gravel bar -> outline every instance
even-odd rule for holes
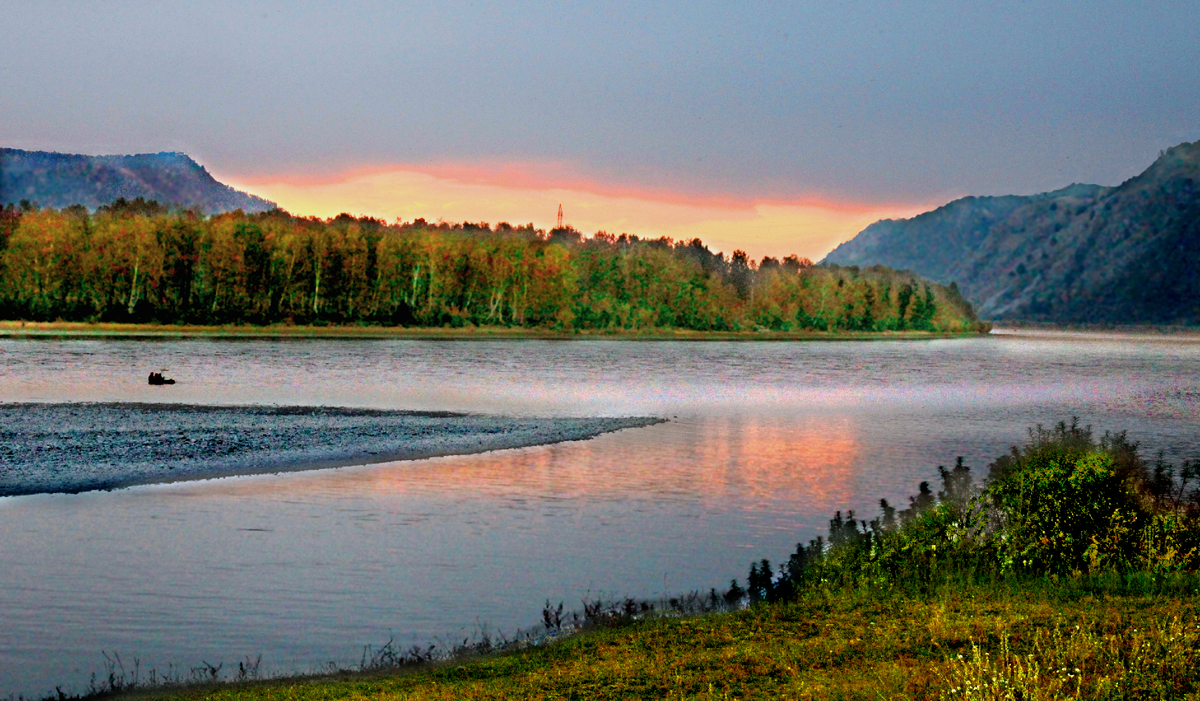
[[[660,423],[664,419],[644,417],[600,418],[518,418],[446,412],[399,411],[322,407],[219,406],[128,403],[0,403],[0,496],[109,490],[138,485],[241,475],[315,469],[480,452],[592,438],[605,432]]]

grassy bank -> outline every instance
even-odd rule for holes
[[[688,608],[686,600],[649,612],[631,604],[621,613],[588,617],[589,630],[552,644],[478,655],[466,646],[447,658],[415,653],[374,658],[358,672],[234,684],[151,689],[127,694],[146,698],[277,699],[450,699],[749,698],[1066,699],[1200,699],[1200,462],[1147,462],[1122,433],[1094,440],[1089,429],[1063,423],[1051,430],[1032,430],[1030,444],[994,461],[982,486],[976,486],[966,465],[941,470],[941,491],[923,482],[905,509],[880,502],[881,515],[869,522],[838,512],[830,522],[829,534],[803,545],[774,573],[768,559],[752,564],[746,590],[735,581],[728,592],[708,594],[713,607],[734,606],[734,612],[681,616],[672,608]],[[557,627],[558,613],[546,607],[546,629]]]
[[[860,590],[811,592],[793,601],[758,605],[736,613],[636,621],[584,633],[550,645],[475,659],[462,659],[436,665],[267,681],[130,692],[125,698],[198,698],[254,701],[352,699],[726,699],[781,698],[910,699],[1193,698],[1197,688],[1200,647],[1200,605],[1195,578],[1177,578],[1167,583],[1116,577],[1070,581],[1030,580],[1019,584],[946,587],[934,592]]]
[[[821,331],[809,329],[786,331],[699,331],[683,329],[642,329],[558,331],[546,329],[497,326],[439,327],[416,327],[357,325],[250,325],[246,324],[210,325],[110,323],[0,321],[0,337],[68,336],[119,337],[229,337],[252,338],[392,338],[465,340],[476,339],[532,339],[565,340],[592,339],[705,341],[719,340],[784,341],[895,340],[923,340],[936,338],[975,337],[981,335],[976,331],[959,333],[924,331]]]

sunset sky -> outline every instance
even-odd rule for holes
[[[567,222],[582,230],[702,239],[719,250],[818,258],[878,218],[913,215],[965,194],[1029,194],[1080,182],[1116,184],[1148,167],[1160,149],[1200,138],[1200,2],[789,2],[783,3],[457,2],[55,2],[0,2],[5,28],[0,55],[0,146],[91,154],[184,151],[222,180],[276,201],[294,214],[329,216],[343,211],[386,218],[527,223],[549,228],[561,203]]]

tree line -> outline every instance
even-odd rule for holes
[[[93,213],[79,206],[56,210],[25,204],[0,210],[0,315],[7,319],[214,324],[366,324],[433,327],[496,326],[578,330],[690,329],[704,331],[774,330],[871,331],[897,330],[966,331],[980,328],[976,317],[955,286],[946,287],[886,268],[819,266],[796,255],[752,261],[742,250],[727,256],[712,251],[699,240],[650,239],[599,232],[589,237],[569,226],[547,231],[504,223],[394,222],[345,214],[326,220],[293,216],[281,210],[249,215],[238,212],[205,217],[189,211],[174,211],[140,198],[103,207]]]

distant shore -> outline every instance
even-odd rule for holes
[[[0,321],[0,337],[227,337],[250,338],[396,338],[426,340],[563,340],[608,339],[662,341],[666,340],[683,341],[765,341],[910,340],[985,336],[977,332],[886,331],[881,332],[796,330],[792,331],[698,331],[678,329],[603,331],[588,330],[568,331],[495,326],[437,327],[392,327],[361,325],[221,325],[217,326],[195,325],[65,322],[40,322]]]
[[[1129,335],[1190,336],[1200,337],[1200,326],[1174,325],[1162,325],[1138,323],[1123,324],[1101,323],[1074,323],[1015,321],[992,321],[992,333],[1034,333],[1038,334],[1075,333]]]

